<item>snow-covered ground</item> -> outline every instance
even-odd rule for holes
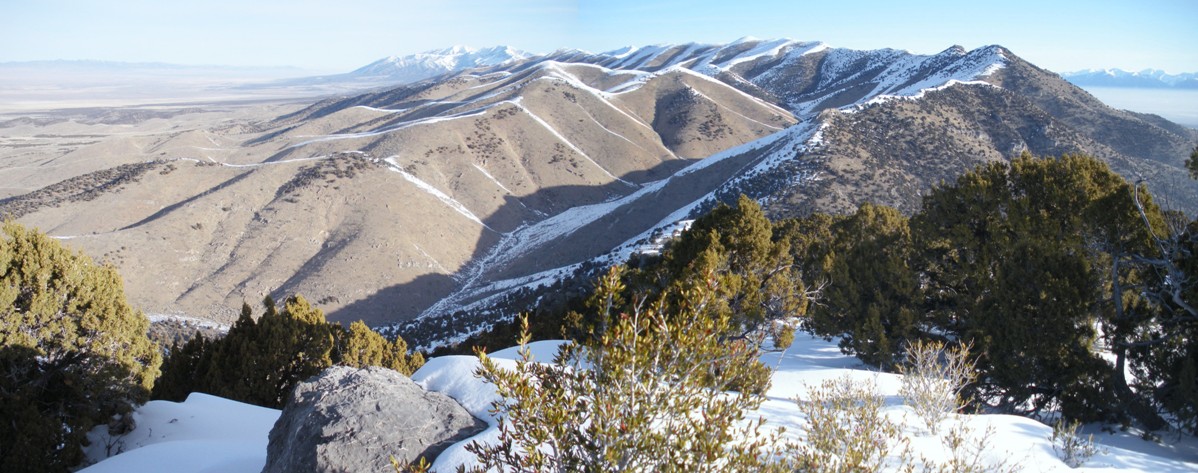
[[[137,427],[131,433],[116,439],[107,438],[105,426],[99,426],[89,437],[93,443],[85,450],[91,460],[103,459],[110,448],[113,453],[122,452],[82,470],[91,473],[171,472],[186,473],[260,472],[265,463],[268,434],[281,411],[246,404],[200,393],[192,393],[185,402],[151,401],[134,412]]]
[[[265,463],[267,435],[280,412],[195,393],[183,403],[152,401],[137,411],[138,428],[122,439],[125,452],[82,470],[87,473],[110,472],[259,472]],[[949,419],[947,425],[961,421],[978,436],[993,429],[985,441],[987,459],[1005,462],[1016,471],[1052,472],[1083,471],[1198,472],[1198,439],[1166,435],[1162,443],[1147,442],[1132,433],[1104,433],[1098,425],[1086,428],[1101,450],[1079,469],[1072,470],[1057,457],[1050,441],[1051,427],[1023,417],[1000,415],[967,415]],[[767,400],[758,413],[769,419],[771,425],[784,426],[792,437],[801,433],[804,419],[793,399],[805,397],[808,389],[824,381],[845,376],[874,383],[886,400],[885,415],[896,421],[906,420],[904,430],[914,457],[943,462],[950,455],[937,436],[930,435],[897,394],[902,379],[897,375],[871,371],[852,358],[841,354],[835,344],[799,335],[789,351],[764,355],[763,360],[777,369]],[[488,412],[495,390],[473,376],[478,361],[472,356],[449,356],[430,359],[412,378],[430,390],[442,392],[458,400],[468,410],[489,423],[492,427],[475,437],[451,446],[433,464],[435,471],[454,471],[457,465],[471,465],[474,457],[463,449],[469,441],[496,439],[496,421]],[[551,360],[558,342],[535,342],[531,347],[537,360]],[[514,348],[496,352],[492,357],[510,366],[518,355]],[[105,440],[99,435],[90,449],[93,454],[103,458]]]

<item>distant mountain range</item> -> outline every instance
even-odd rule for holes
[[[241,302],[301,292],[341,322],[363,319],[375,326],[398,324],[420,344],[448,341],[485,328],[528,307],[493,308],[523,292],[529,301],[562,296],[541,286],[624,260],[639,247],[686,219],[742,194],[758,200],[773,217],[851,212],[864,202],[882,203],[911,213],[929,188],[984,163],[1007,160],[1025,151],[1041,156],[1087,152],[1131,179],[1146,179],[1162,199],[1187,212],[1198,210],[1198,183],[1180,178],[1198,132],[1154,116],[1112,109],[1087,92],[997,46],[969,50],[956,46],[926,56],[893,49],[865,51],[829,47],[821,42],[745,39],[726,44],[656,45],[599,53],[567,49],[534,56],[501,47],[479,50],[452,48],[418,58],[389,58],[355,71],[364,82],[442,73],[420,81],[332,97],[264,120],[222,122],[216,126],[113,135],[53,159],[26,159],[20,184],[35,190],[0,201],[0,213],[47,230],[119,266],[133,301],[148,312],[179,313],[232,321]],[[74,129],[65,117],[61,123],[17,122],[7,125],[30,137],[56,126],[76,136],[91,129]]]
[[[369,86],[392,85],[412,83],[447,74],[475,68],[502,65],[532,57],[533,54],[503,46],[478,49],[466,46],[453,46],[453,47],[402,56],[392,56],[378,60],[348,73],[292,79],[280,82],[289,85],[328,85],[351,86],[357,84]]]
[[[117,80],[126,81],[139,78],[149,80],[166,77],[191,78],[259,80],[297,76],[306,73],[303,69],[292,67],[203,65],[185,65],[157,62],[130,62],[87,60],[44,60],[36,61],[0,62],[0,74],[6,77],[2,81],[18,80],[23,75],[31,75],[41,80],[55,80],[75,82],[101,82]]]
[[[1073,84],[1083,87],[1155,88],[1190,89],[1198,89],[1198,73],[1169,74],[1163,71],[1154,69],[1147,69],[1137,72],[1129,72],[1118,69],[1092,69],[1081,71],[1062,73],[1062,77]]]

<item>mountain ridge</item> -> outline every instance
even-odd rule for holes
[[[83,203],[44,199],[22,217],[119,265],[136,302],[152,312],[183,312],[231,322],[241,301],[300,292],[327,309],[331,320],[365,319],[374,326],[400,324],[420,315],[409,340],[448,340],[479,330],[520,310],[492,308],[515,291],[623,260],[652,235],[742,193],[762,202],[773,217],[851,211],[862,202],[873,201],[911,211],[924,189],[980,164],[1008,159],[1025,150],[1043,156],[1079,151],[1097,155],[1128,175],[1156,179],[1178,173],[1181,161],[1198,134],[1160,120],[1109,108],[1085,92],[996,45],[968,51],[958,46],[924,56],[896,50],[852,51],[809,41],[744,39],[724,45],[662,45],[602,53],[569,50],[450,73],[414,83],[326,99],[259,120],[157,135],[113,137],[94,146],[130,150],[124,160],[165,159],[158,167]],[[1180,183],[1170,196],[1177,202],[1198,203],[1192,184]],[[82,162],[93,149],[89,144],[60,162]],[[23,172],[50,181],[49,170]],[[59,180],[74,168],[55,168]],[[0,200],[0,214],[16,204]]]
[[[444,74],[472,68],[506,64],[528,58],[534,55],[502,45],[480,49],[458,45],[447,48],[402,56],[389,56],[349,72],[349,76],[360,78],[376,78],[404,83],[415,82]]]
[[[316,85],[349,87],[361,89],[373,87],[400,86],[475,68],[509,64],[529,58],[535,55],[506,46],[499,45],[480,49],[467,46],[458,45],[445,48],[405,55],[395,55],[382,58],[346,73],[308,77],[293,78],[275,82],[273,85],[309,86]]]

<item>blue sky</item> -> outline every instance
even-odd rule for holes
[[[823,41],[833,46],[857,49],[893,48],[932,54],[955,44],[969,48],[998,43],[1039,66],[1060,72],[1089,68],[1162,69],[1172,73],[1198,72],[1198,0],[1003,0],[994,2],[958,1],[817,1],[487,0],[0,0],[0,61],[73,59],[251,66],[296,66],[319,72],[344,72],[389,55],[402,55],[459,44],[481,47],[502,44],[539,53],[567,47],[599,52],[627,45],[692,42],[723,43],[745,36]]]

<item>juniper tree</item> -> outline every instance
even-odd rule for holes
[[[1114,404],[1111,387],[1111,369],[1094,351],[1099,325],[1112,319],[1109,299],[1111,239],[1126,227],[1130,194],[1128,184],[1098,160],[1080,155],[1041,159],[1026,155],[1009,163],[995,163],[965,174],[953,184],[939,187],[926,195],[920,212],[911,219],[911,228],[927,291],[925,302],[939,328],[974,345],[980,375],[977,393],[981,399],[1010,410],[1034,414],[1048,408],[1061,408],[1069,417],[1091,417],[1110,412]]]
[[[1160,212],[1144,188],[1138,185],[1134,190],[1134,206],[1141,219],[1138,234],[1147,233],[1150,249],[1125,251],[1113,258],[1113,265],[1139,277],[1121,285],[1116,278],[1115,316],[1108,331],[1108,344],[1116,355],[1115,392],[1131,402],[1124,402],[1147,427],[1155,429],[1170,425],[1198,436],[1198,309],[1194,302],[1198,300],[1198,220],[1188,222],[1186,217],[1176,212]],[[1134,373],[1134,390],[1130,389],[1122,371],[1125,367]],[[1157,410],[1166,412],[1168,417],[1155,415]],[[1198,148],[1189,163],[1198,160]]]
[[[806,313],[808,302],[808,295],[791,256],[788,239],[775,239],[772,225],[756,201],[741,195],[735,208],[722,204],[694,222],[691,227],[666,249],[661,267],[660,279],[673,288],[675,294],[681,294],[685,289],[707,284],[706,278],[711,274],[718,279],[710,311],[725,313],[730,317],[728,336],[743,338],[754,333],[786,334],[790,326],[777,323]]]
[[[419,353],[408,354],[408,348],[406,343],[401,337],[389,342],[382,335],[372,330],[361,321],[352,322],[349,330],[338,333],[337,340],[337,349],[334,353],[336,364],[355,367],[379,366],[389,368],[407,375],[411,374],[424,363],[423,356]]]
[[[847,353],[854,353],[864,362],[890,368],[899,358],[906,341],[916,336],[918,289],[915,270],[910,267],[911,243],[907,219],[893,208],[865,203],[854,214],[830,224],[831,235],[824,252],[824,276],[828,282],[821,294],[821,302],[810,311],[809,328],[821,336],[841,338],[840,346]]]
[[[419,353],[409,354],[406,342],[399,338],[389,341],[360,322],[353,323],[349,329],[327,322],[322,311],[312,306],[299,294],[286,299],[281,311],[269,296],[263,300],[264,313],[255,320],[251,308],[244,304],[238,320],[223,338],[210,341],[199,339],[172,350],[155,394],[158,399],[183,400],[190,392],[204,392],[265,407],[281,408],[296,384],[332,365],[344,365],[356,367],[375,366],[387,367],[408,375],[423,365],[424,359]]]
[[[212,351],[210,347],[213,342],[208,341],[202,334],[197,331],[193,338],[181,345],[176,341],[169,350],[168,355],[161,366],[161,376],[156,380],[152,394],[153,399],[166,400],[180,402],[186,399],[188,395],[196,389],[196,381],[205,375],[211,364]]]
[[[158,347],[147,338],[148,319],[126,302],[122,280],[113,267],[98,265],[85,255],[68,250],[51,237],[7,221],[0,236],[0,420],[0,471],[64,471],[80,463],[85,435],[94,425],[103,424],[147,399],[161,362]]]

